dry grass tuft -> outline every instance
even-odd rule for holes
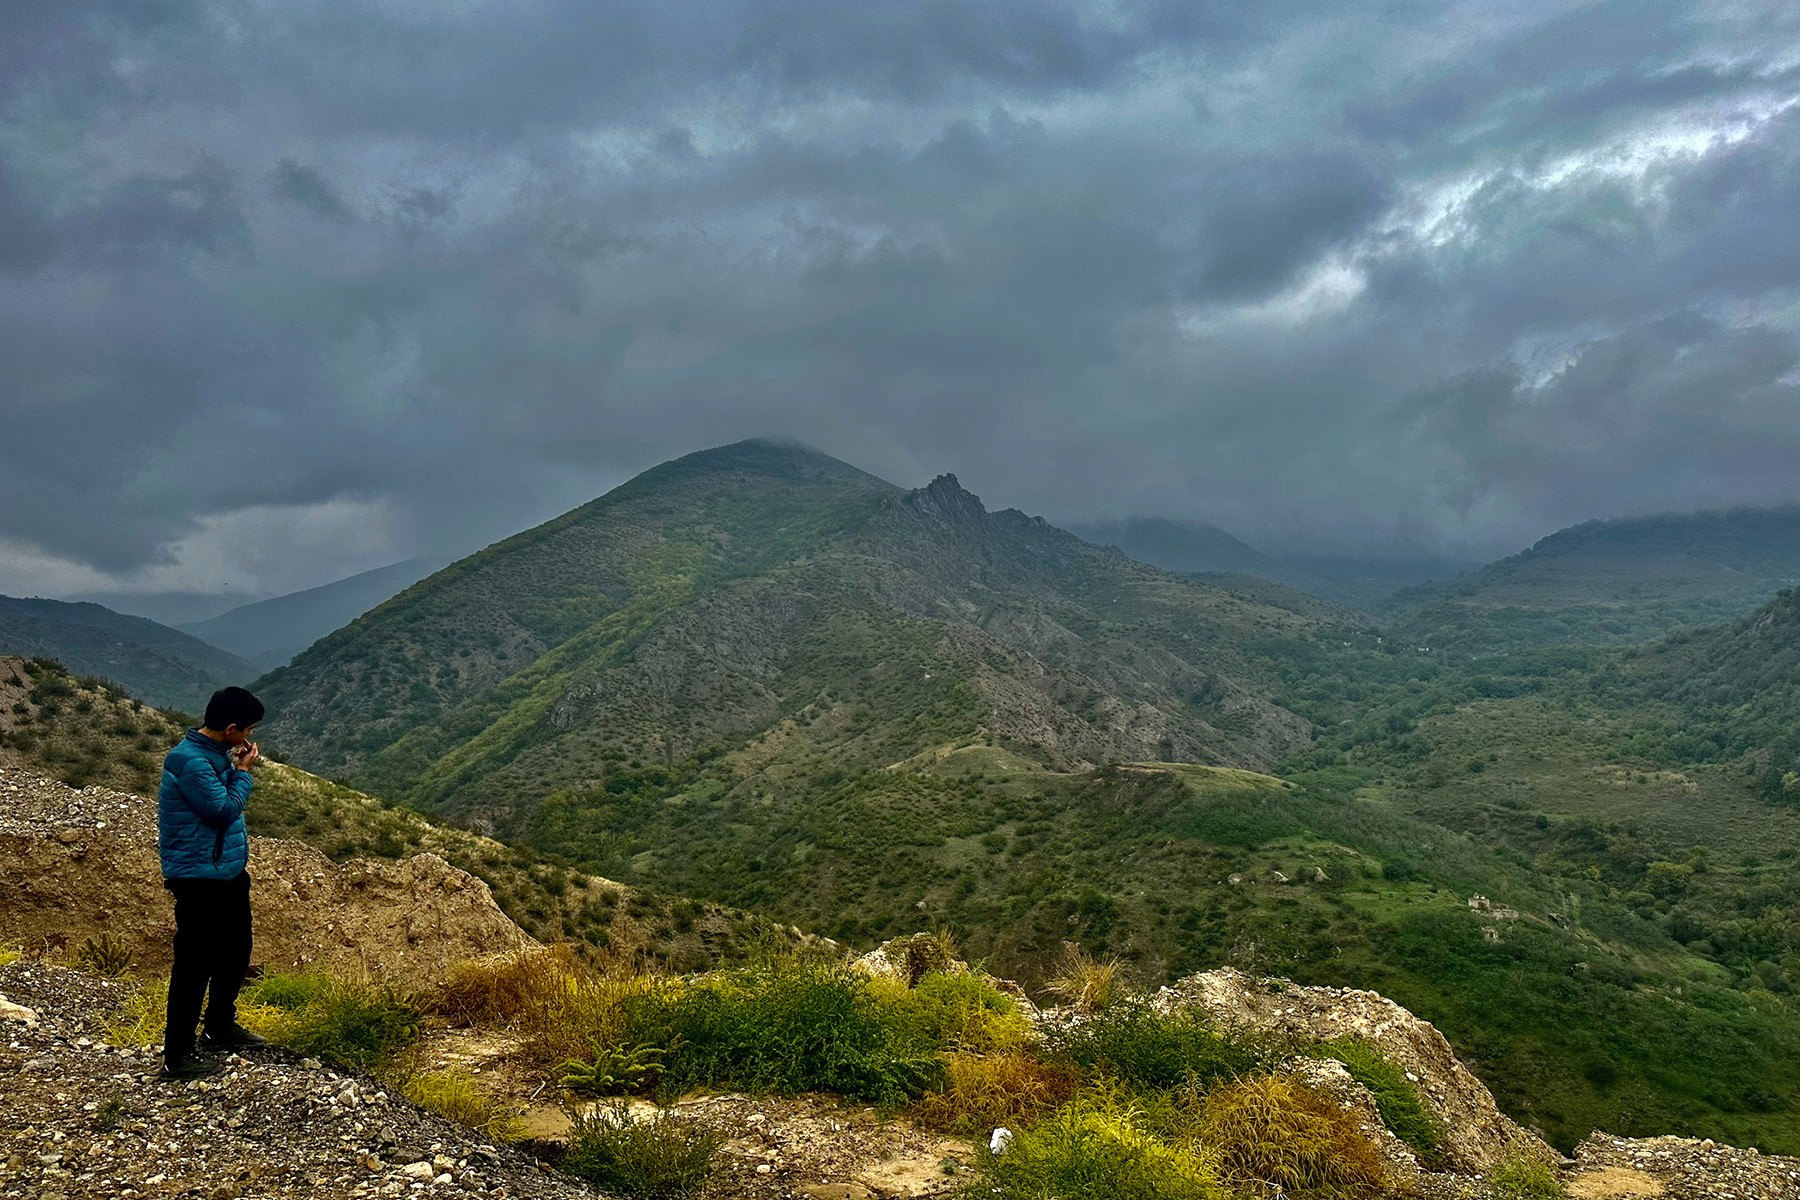
[[[1021,1127],[1032,1124],[1069,1101],[1076,1091],[1077,1079],[1073,1070],[1044,1063],[1027,1053],[1011,1051],[989,1054],[955,1052],[946,1056],[946,1079],[943,1088],[926,1094],[915,1106],[914,1115],[923,1124],[953,1132],[984,1135],[996,1126]]]
[[[474,1077],[466,1072],[453,1069],[420,1072],[408,1077],[402,1087],[403,1095],[411,1102],[498,1140],[513,1141],[522,1136],[523,1130],[515,1115],[503,1104],[482,1091]]]
[[[547,1009],[555,1008],[582,972],[567,946],[529,949],[457,964],[425,1001],[429,1012],[468,1025],[507,1027],[531,1021]]]
[[[1096,961],[1074,942],[1066,942],[1055,972],[1045,984],[1048,991],[1081,1012],[1093,1012],[1106,1007],[1124,996],[1129,989],[1120,961],[1116,958]]]
[[[1359,1200],[1384,1194],[1388,1170],[1375,1144],[1360,1130],[1356,1117],[1319,1091],[1277,1076],[1249,1077],[1211,1092],[1201,1106],[1194,1133],[1217,1154],[1225,1181],[1253,1195],[1333,1200]]]

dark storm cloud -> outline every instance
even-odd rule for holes
[[[853,6],[812,1],[422,5],[324,0],[269,6],[188,3],[10,6],[0,59],[0,541],[139,580],[180,587],[236,562],[248,587],[293,588],[420,551],[462,550],[568,507],[661,458],[754,433],[799,436],[907,483],[953,468],[990,500],[1068,518],[1136,512],[1215,519],[1248,534],[1421,538],[1505,549],[1584,517],[1706,504],[1790,500],[1800,288],[1800,35],[1786,7],[1692,3],[1328,5],[1056,4],[1008,0]]]

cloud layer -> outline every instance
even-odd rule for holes
[[[1250,537],[1359,545],[1400,539],[1501,551],[1590,516],[1800,499],[1800,12],[1776,3],[1264,4],[954,0],[863,6],[796,0],[681,4],[120,1],[110,7],[20,0],[0,45],[0,541],[12,591],[51,561],[66,575],[169,588],[288,590],[414,553],[462,550],[568,508],[662,458],[755,433],[794,435],[904,483],[953,469],[990,500],[1069,520],[1134,513],[1208,518]]]

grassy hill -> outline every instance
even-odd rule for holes
[[[1547,537],[1523,553],[1495,562],[1459,580],[1404,589],[1382,607],[1398,637],[1439,650],[1479,652],[1546,644],[1643,642],[1683,627],[1703,626],[1743,616],[1800,579],[1800,509],[1758,509],[1587,522]]]
[[[201,707],[213,691],[227,684],[245,682],[257,672],[249,662],[193,636],[140,617],[128,616],[95,604],[0,596],[0,654],[53,658],[82,673],[114,680],[142,699],[162,706],[185,709]]]
[[[215,617],[182,625],[184,631],[255,663],[259,672],[284,664],[315,641],[337,629],[427,575],[440,563],[417,557],[352,576],[322,586],[239,606]]]

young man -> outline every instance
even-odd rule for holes
[[[164,885],[174,895],[176,923],[164,1045],[164,1079],[192,1079],[216,1071],[217,1063],[196,1053],[196,1030],[206,998],[204,1049],[227,1049],[263,1044],[264,1039],[237,1024],[235,1003],[251,958],[251,919],[244,807],[254,784],[249,770],[261,756],[250,735],[266,711],[260,701],[244,688],[228,687],[211,696],[200,729],[190,729],[165,759],[158,800],[159,846]]]

